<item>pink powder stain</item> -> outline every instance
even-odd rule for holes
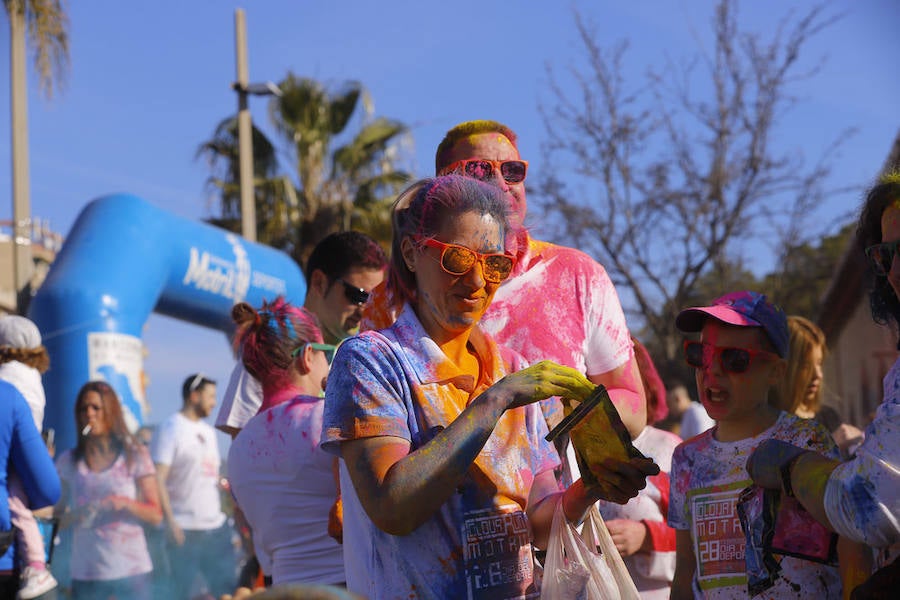
[[[525,488],[521,491],[530,490],[533,484],[534,477],[534,473],[529,469],[518,469],[518,479],[523,482]]]

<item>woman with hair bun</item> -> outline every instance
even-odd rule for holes
[[[259,411],[232,441],[228,457],[228,474],[233,495],[252,529],[254,548],[263,571],[275,585],[293,583],[344,584],[345,578],[341,545],[332,537],[341,535],[337,520],[329,532],[329,517],[338,510],[340,495],[337,483],[336,459],[319,448],[324,400],[322,396],[329,367],[327,356],[335,347],[324,343],[315,316],[279,298],[257,310],[245,302],[232,308],[232,317],[238,328],[237,342],[245,369],[262,384],[263,403]]]

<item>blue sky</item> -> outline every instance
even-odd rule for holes
[[[127,191],[186,218],[209,217],[211,200],[204,185],[209,170],[194,157],[197,146],[209,137],[218,121],[235,112],[234,8],[246,9],[251,81],[280,80],[288,70],[334,84],[357,79],[370,90],[377,115],[400,119],[412,127],[411,168],[418,177],[430,174],[434,150],[447,128],[474,117],[503,120],[519,132],[522,155],[539,171],[543,128],[538,111],[539,102],[548,102],[546,65],[562,70],[582,57],[572,18],[572,6],[594,23],[604,43],[629,38],[628,64],[636,76],[666,59],[693,55],[700,44],[708,49],[712,0],[621,2],[602,0],[562,3],[531,0],[453,4],[405,0],[311,2],[286,0],[240,4],[219,0],[162,0],[150,4],[96,0],[70,3],[71,67],[66,90],[51,101],[39,98],[32,78],[29,105],[32,211],[65,235],[84,205],[98,196]],[[831,12],[844,11],[844,18],[812,40],[803,57],[807,64],[826,58],[821,74],[793,88],[800,104],[786,118],[777,142],[814,160],[843,128],[855,127],[858,133],[841,150],[831,183],[862,189],[878,171],[900,127],[900,81],[895,74],[900,51],[900,3],[891,0],[833,3]],[[156,423],[178,407],[179,383],[188,372],[201,370],[224,382],[232,364],[223,334],[154,315],[145,327],[152,412],[147,421]],[[11,217],[11,200],[8,93],[0,98],[0,220]],[[745,29],[772,32],[787,2],[744,1],[739,14]],[[8,82],[8,23],[0,22],[0,80]],[[268,124],[265,99],[250,98],[254,122],[265,130]],[[859,193],[835,200],[835,213],[859,202]],[[801,12],[814,3],[803,1],[789,3]],[[539,236],[540,223],[531,223]]]

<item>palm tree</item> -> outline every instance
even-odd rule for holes
[[[25,40],[26,32],[31,43],[41,91],[50,99],[54,90],[62,85],[68,68],[68,17],[60,0],[4,0],[4,6],[10,22],[10,74],[11,104],[12,157],[14,240],[21,236],[28,236],[27,227],[30,220],[30,199],[27,126],[27,100],[25,66],[26,48]],[[14,280],[17,296],[25,297],[32,270],[31,258],[26,248],[21,248],[16,242],[12,243]],[[17,311],[24,312],[24,307],[17,301]]]
[[[409,132],[402,122],[385,118],[372,119],[372,102],[364,87],[356,82],[349,82],[339,91],[331,93],[318,81],[289,73],[279,85],[283,95],[270,100],[270,115],[276,130],[291,148],[300,185],[297,193],[300,215],[297,225],[295,258],[303,262],[317,242],[331,232],[354,228],[363,230],[386,243],[390,238],[390,204],[395,194],[410,177],[407,173],[397,168],[398,156],[396,140]],[[347,135],[347,129],[361,105],[360,130],[344,145],[331,150],[335,139]]]
[[[252,130],[254,197],[257,220],[257,241],[290,252],[294,251],[293,240],[293,225],[299,218],[296,196],[292,181],[287,177],[278,175],[278,164],[275,148],[265,134],[253,125]],[[196,158],[204,158],[212,172],[207,181],[207,186],[216,192],[219,202],[219,215],[207,220],[212,224],[237,233],[241,233],[241,210],[239,164],[239,145],[236,117],[227,117],[218,124],[211,139],[201,144],[197,149]]]
[[[62,88],[68,71],[69,61],[68,33],[69,19],[61,0],[3,0],[5,9],[10,20],[11,34],[11,51],[17,51],[16,59],[21,60],[23,66],[25,57],[24,46],[15,49],[14,45],[24,43],[24,34],[26,30],[34,56],[34,65],[39,78],[40,88],[47,98],[52,98],[54,91]],[[11,69],[11,76],[16,74]]]
[[[253,131],[254,176],[259,240],[289,252],[302,264],[317,243],[329,233],[351,229],[365,231],[387,246],[390,241],[391,202],[410,175],[398,168],[400,153],[397,142],[406,139],[408,128],[397,120],[372,117],[372,103],[365,89],[359,83],[349,82],[339,92],[331,93],[318,81],[289,74],[279,85],[283,95],[270,99],[270,117],[293,163],[299,187],[295,188],[290,177],[279,174],[275,147],[258,128]],[[212,138],[199,147],[197,154],[206,158],[214,173],[207,181],[219,194],[220,215],[209,221],[233,231],[240,231],[240,213],[237,138],[234,118],[227,118],[218,125]],[[334,148],[337,139],[348,137],[350,125],[357,116],[360,123],[359,129],[346,144]]]

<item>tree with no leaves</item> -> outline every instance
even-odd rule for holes
[[[809,168],[798,153],[777,153],[772,140],[786,111],[795,103],[789,89],[798,79],[813,76],[819,66],[803,71],[798,59],[808,40],[837,19],[818,6],[798,18],[788,14],[769,39],[739,30],[736,0],[722,0],[714,10],[714,50],[680,67],[670,64],[661,70],[651,70],[636,88],[629,88],[622,68],[627,43],[603,49],[591,29],[576,13],[576,26],[586,54],[586,67],[571,69],[578,91],[567,95],[552,68],[549,72],[552,103],[541,107],[548,138],[544,150],[547,167],[543,169],[536,196],[560,235],[602,262],[623,296],[623,308],[633,299],[631,319],[646,329],[642,338],[652,343],[661,362],[674,362],[680,355],[680,336],[673,326],[678,311],[693,301],[696,284],[712,277],[728,282],[733,265],[743,265],[738,243],[767,234],[776,249],[809,242],[813,235],[808,220],[828,193],[822,186],[833,153],[846,132]],[[576,164],[571,174],[556,166]]]

